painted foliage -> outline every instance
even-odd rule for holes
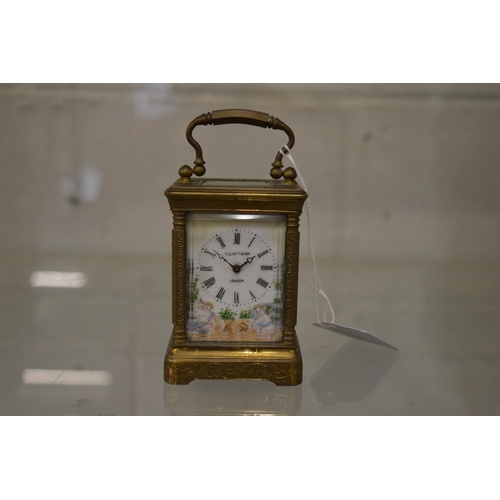
[[[282,325],[283,303],[282,298],[283,294],[281,281],[274,281],[273,285],[275,294],[272,302],[255,303],[250,309],[234,310],[227,306],[222,306],[204,298],[198,286],[199,276],[191,275],[188,286],[188,312],[187,331],[188,339],[192,341],[223,341],[246,342],[277,342],[282,339],[283,323]]]

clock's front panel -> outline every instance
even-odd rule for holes
[[[283,288],[284,254],[286,231],[286,215],[238,215],[191,213],[186,215],[187,246],[186,251],[188,276],[186,333],[188,341],[216,341],[254,343],[269,342],[281,342],[283,334]]]

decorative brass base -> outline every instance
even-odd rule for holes
[[[191,344],[174,347],[171,340],[164,360],[164,380],[171,384],[187,384],[196,379],[242,380],[247,379],[268,380],[279,386],[290,386],[299,385],[302,381],[302,359],[298,340],[291,346],[232,346],[223,346],[209,345],[195,346]]]

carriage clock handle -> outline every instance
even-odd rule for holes
[[[293,147],[295,140],[293,131],[283,122],[279,119],[262,112],[240,109],[227,109],[223,110],[217,110],[203,114],[194,119],[188,126],[186,132],[187,141],[192,145],[196,153],[196,159],[194,162],[194,168],[184,165],[179,171],[181,178],[184,182],[189,182],[193,173],[198,176],[202,176],[206,173],[205,163],[201,147],[197,141],[193,138],[192,133],[195,127],[199,125],[245,124],[266,128],[284,131],[288,137],[288,142],[286,146],[289,150]],[[283,176],[289,182],[293,182],[297,174],[291,166],[283,171],[282,159],[283,155],[280,149],[276,156],[271,169],[270,174],[273,179],[278,179]]]

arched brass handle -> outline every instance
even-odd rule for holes
[[[293,147],[295,140],[293,132],[287,125],[277,118],[261,112],[242,109],[227,109],[223,110],[217,110],[203,114],[194,119],[188,126],[186,132],[186,137],[188,141],[193,147],[196,153],[196,158],[194,162],[194,168],[186,166],[181,167],[179,173],[184,180],[188,181],[193,173],[198,176],[204,175],[206,171],[201,147],[198,142],[194,139],[192,134],[195,127],[199,125],[245,124],[266,128],[284,131],[288,137],[288,142],[286,146],[289,150]],[[283,168],[282,162],[283,154],[280,148],[272,165],[270,173],[271,177],[278,180],[283,174],[282,168]],[[290,180],[296,179],[290,170],[285,177]]]

